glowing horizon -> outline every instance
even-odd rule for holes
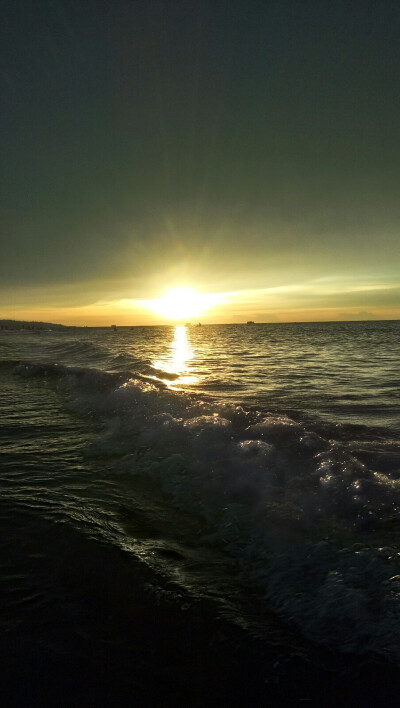
[[[58,305],[49,306],[46,302],[61,299],[59,291],[52,298],[49,292],[29,308],[22,302],[0,309],[0,318],[30,321],[42,321],[79,326],[107,326],[115,324],[120,326],[174,324],[181,322],[196,322],[201,319],[203,324],[241,323],[250,320],[257,322],[282,322],[385,319],[400,319],[400,288],[392,282],[367,278],[356,280],[340,278],[332,279],[322,278],[306,282],[259,289],[247,289],[218,293],[201,292],[187,286],[176,286],[166,291],[161,297],[142,299],[115,296],[97,300],[85,304],[67,305],[62,302]],[[64,299],[70,299],[70,293]]]

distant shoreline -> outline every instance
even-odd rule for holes
[[[24,321],[9,319],[0,319],[0,330],[34,331],[54,329],[61,330],[77,329],[77,327],[72,325],[68,326],[60,324],[36,321]]]

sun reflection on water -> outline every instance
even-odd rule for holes
[[[172,389],[177,388],[181,385],[198,383],[198,377],[192,374],[189,362],[193,360],[195,355],[188,338],[186,326],[180,325],[175,327],[174,333],[174,337],[171,343],[169,351],[165,359],[154,361],[152,365],[168,374],[177,376],[173,380],[160,378]]]

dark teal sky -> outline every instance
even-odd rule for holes
[[[151,297],[160,287],[184,283],[215,291],[288,285],[323,278],[394,287],[399,282],[400,232],[400,6],[398,2],[283,1],[180,1],[14,0],[2,3],[1,70],[1,204],[0,305],[43,298],[43,292],[57,292],[57,302],[67,305],[114,297]]]

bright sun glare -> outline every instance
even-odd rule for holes
[[[156,311],[162,316],[172,320],[176,320],[189,319],[193,317],[197,317],[201,315],[205,308],[200,295],[190,288],[183,287],[179,287],[171,290],[164,294],[157,302]]]
[[[149,301],[149,308],[154,312],[169,320],[178,321],[189,320],[193,318],[198,318],[207,310],[213,306],[221,302],[221,296],[209,294],[200,294],[191,288],[185,287],[177,287],[168,291],[160,298],[155,300]]]

